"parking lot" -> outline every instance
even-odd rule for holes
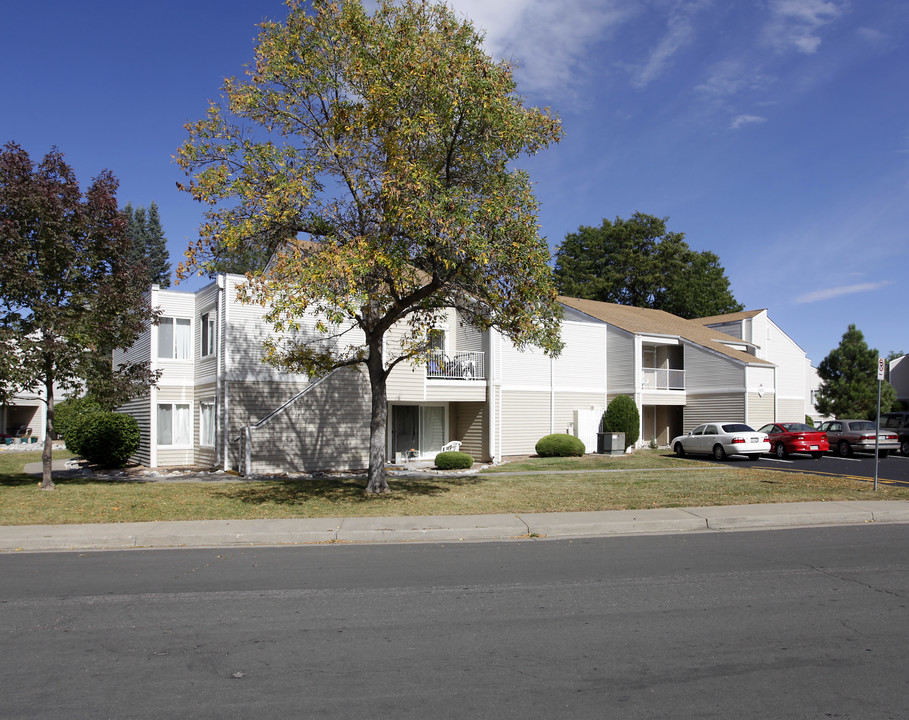
[[[816,460],[805,454],[792,454],[787,458],[782,460],[770,455],[763,455],[757,463],[750,462],[743,456],[731,456],[720,462],[725,465],[743,467],[756,467],[781,471],[802,473],[807,472],[844,477],[873,483],[875,458],[872,454],[854,453],[851,457],[845,458],[829,454]],[[909,457],[898,455],[891,455],[879,460],[878,473],[878,483],[909,486]],[[718,463],[711,458],[704,458],[688,455],[688,459],[702,460],[711,463]]]

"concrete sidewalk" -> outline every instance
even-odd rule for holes
[[[909,501],[863,501],[855,502],[821,502],[567,513],[500,514],[496,515],[255,520],[175,521],[109,524],[34,526],[0,526],[0,552],[196,547],[271,546],[340,543],[380,543],[399,542],[521,540],[540,538],[575,538],[664,533],[709,532],[876,523],[909,523]]]

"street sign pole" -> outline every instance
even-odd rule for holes
[[[880,415],[881,391],[882,382],[884,378],[885,362],[885,358],[878,358],[878,374],[877,411],[875,429],[875,454],[874,477],[874,491],[876,492],[878,488],[879,449]]]

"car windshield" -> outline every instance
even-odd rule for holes
[[[782,423],[781,425],[786,431],[793,432],[806,432],[815,431],[815,428],[803,423]]]
[[[754,430],[749,426],[745,424],[726,424],[722,426],[723,430],[727,433],[744,432],[754,432]]]
[[[874,430],[874,424],[869,421],[861,421],[849,423],[850,429],[856,431],[863,431]]]

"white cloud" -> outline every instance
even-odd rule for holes
[[[448,0],[456,13],[470,18],[479,29],[486,31],[486,46],[488,51],[497,57],[513,60],[518,64],[522,89],[545,92],[571,90],[590,69],[586,64],[593,45],[603,40],[611,30],[627,20],[634,13],[634,3],[627,0],[521,0]]]
[[[733,119],[730,125],[730,129],[735,130],[747,125],[757,124],[761,124],[767,121],[767,118],[759,116],[745,114],[741,114]]]
[[[801,295],[794,300],[798,303],[808,303],[831,299],[840,296],[876,290],[890,284],[889,281],[878,281],[824,289]]]
[[[849,0],[770,0],[770,18],[763,30],[763,38],[766,43],[780,51],[793,49],[804,54],[814,54],[822,42],[819,31],[825,26],[839,18],[847,10]]]

